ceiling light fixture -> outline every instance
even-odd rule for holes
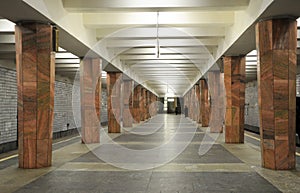
[[[157,17],[156,30],[156,34],[157,32],[156,37],[156,44],[157,42],[156,49],[156,54],[158,59],[160,56],[160,52],[159,37],[159,11],[157,11]]]

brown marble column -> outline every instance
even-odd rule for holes
[[[158,107],[159,109],[159,97],[156,96],[155,99],[156,99],[155,102],[155,115],[157,115],[159,110]]]
[[[228,143],[244,143],[244,117],[245,95],[245,79],[246,81],[245,72],[245,57],[243,56],[223,57],[224,67],[224,79],[226,90],[226,108],[225,127],[226,125],[225,142]]]
[[[148,106],[149,110],[148,109],[149,113],[149,117],[150,119],[152,115],[153,117],[153,110],[152,105],[153,95],[151,91],[149,94],[149,102]]]
[[[194,86],[190,91],[190,104],[189,102],[190,106],[189,111],[190,112],[190,116],[189,116],[191,119],[192,121],[194,118],[194,105],[193,107],[194,99]]]
[[[259,61],[258,66],[258,87],[260,114],[260,130],[261,138],[262,164],[265,168],[282,170],[295,168],[295,147],[296,91],[296,72],[297,58],[296,54],[297,44],[297,24],[296,19],[277,19],[262,21],[256,25],[256,38]]]
[[[16,40],[16,66],[17,76],[18,98],[18,127],[19,167],[21,168],[30,169],[48,167],[52,165],[52,129],[53,123],[54,101],[55,64],[55,54],[52,47],[52,26],[47,24],[28,23],[24,23],[16,26],[15,36]]]
[[[201,97],[201,117],[202,127],[207,127],[209,126],[210,112],[210,106],[208,98],[209,96],[208,92],[208,88],[207,81],[205,79],[201,79],[200,81]]]
[[[140,102],[141,104],[140,100],[141,96],[141,91],[142,87],[139,85],[134,88],[133,104],[134,116],[134,122],[136,123],[140,123],[141,119],[140,113],[141,111]]]
[[[86,144],[96,143],[100,143],[100,123],[101,91],[101,60],[98,58],[84,58],[80,65],[80,85],[81,107],[81,132],[82,142]]]
[[[122,73],[112,72],[108,72],[107,75],[107,89],[108,95],[107,99],[108,101],[107,105],[108,109],[108,132],[111,133],[120,133],[121,131],[120,127],[121,121],[121,91],[122,77]]]
[[[130,111],[130,106],[132,106],[132,99],[133,83],[135,83],[131,80],[124,80],[123,83],[124,86],[123,87],[123,105],[123,127],[132,127],[133,121],[133,117]]]
[[[197,95],[197,91],[199,90],[199,85],[197,84],[194,85],[193,94],[193,120],[197,122],[198,122],[199,106]]]
[[[211,117],[209,127],[210,125],[210,132],[213,133],[222,133],[223,131],[223,124],[224,120],[223,119],[224,115],[222,114],[221,103],[223,102],[223,98],[221,96],[221,89],[220,72],[218,71],[210,71],[212,72],[208,72],[208,80],[209,88],[211,99],[210,103],[211,105]]]
[[[186,98],[187,94],[186,93],[183,97],[183,112],[181,113],[185,114],[184,110],[185,112],[185,108],[187,105],[186,106],[187,102],[187,96]]]
[[[199,83],[195,85],[196,98],[196,102],[195,106],[196,110],[196,121],[197,123],[201,123],[201,94],[200,87]]]
[[[146,93],[146,105],[145,103],[146,110],[145,108],[146,112],[146,117],[145,118],[146,120],[150,118],[149,105],[150,107],[150,91],[147,90]]]
[[[141,88],[141,92],[140,105],[140,117],[141,121],[144,121],[145,119],[145,102],[146,94],[146,90],[145,88]]]
[[[188,108],[188,112],[189,116],[188,116],[191,120],[192,118],[193,111],[192,113],[193,110],[192,107],[193,109],[192,104],[192,89],[191,89],[188,94],[188,105],[189,103]]]

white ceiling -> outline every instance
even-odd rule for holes
[[[93,0],[62,0],[64,8],[70,13],[81,13],[84,26],[90,29],[95,29],[98,42],[96,47],[100,47],[102,57],[113,64],[120,63],[125,67],[125,71],[130,71],[139,75],[148,86],[155,90],[158,95],[164,95],[170,91],[178,95],[183,95],[196,79],[204,75],[211,65],[210,63],[215,60],[217,53],[218,47],[225,37],[227,30],[234,24],[235,20],[236,12],[244,11],[249,7],[250,0],[230,0],[226,1],[214,0],[192,0],[188,1],[184,0],[167,1],[155,0],[151,1],[141,0],[103,0],[99,1]]]
[[[255,41],[254,24],[261,18],[286,14],[300,16],[300,1],[286,0],[200,0],[80,0],[45,0],[41,1],[31,0],[3,0],[0,4],[0,11],[4,17],[14,21],[34,19],[49,21],[56,24],[60,31],[60,46],[79,57],[83,57],[90,50],[104,58],[109,64],[103,64],[105,71],[121,71],[134,80],[158,95],[163,96],[170,90],[177,95],[184,95],[210,68],[216,69],[218,60],[224,55],[241,55],[246,54],[255,49]],[[78,63],[74,57],[58,54],[57,59],[57,70],[63,74],[72,74],[78,67]],[[247,57],[247,76],[249,80],[256,78],[256,53],[252,52]],[[16,11],[16,7],[20,8]]]

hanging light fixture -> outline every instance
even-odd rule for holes
[[[157,45],[156,46],[156,53],[158,59],[160,56],[160,52],[159,37],[159,11],[157,11],[157,16],[156,31],[156,41]]]

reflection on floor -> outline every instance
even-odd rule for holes
[[[18,192],[22,193],[49,192],[110,192],[135,193],[142,192],[160,193],[168,192],[172,193],[201,192],[281,192],[295,192],[299,191],[300,176],[298,171],[273,171],[260,168],[260,153],[254,144],[227,145],[223,143],[223,133],[218,136],[208,133],[206,128],[200,128],[190,120],[178,115],[159,115],[135,127],[123,129],[123,135],[109,135],[114,141],[104,138],[105,134],[101,132],[101,145],[94,144],[88,146],[81,144],[79,138],[75,138],[57,149],[53,154],[54,163],[53,167],[40,170],[25,170],[17,169],[17,164],[1,169],[0,174],[0,192]],[[206,154],[200,156],[198,152],[201,144],[209,149]],[[181,147],[183,152],[171,159]]]

